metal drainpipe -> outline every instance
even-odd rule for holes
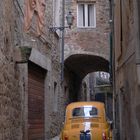
[[[110,47],[110,58],[109,67],[110,79],[110,83],[113,88],[113,77],[112,64],[112,7],[111,0],[109,0],[110,8],[110,25],[111,31],[109,35]],[[113,111],[114,113],[114,110]]]
[[[139,0],[135,1],[137,2],[136,6],[137,4],[137,15],[136,20],[139,20],[137,21],[138,23],[138,40],[137,38],[138,42],[137,40],[136,51],[136,64],[137,72],[138,84],[140,87],[140,10],[139,5],[140,7],[140,1]]]
[[[114,7],[115,3],[114,5],[114,0],[109,0],[110,4],[110,25],[111,29],[110,36],[110,66],[111,80],[113,81],[111,81],[113,96],[113,129],[114,131],[113,136],[113,140],[117,139],[116,138],[116,117],[115,113],[116,115],[115,110],[115,96],[116,94],[115,89],[116,91],[115,84],[115,53],[114,42],[115,44],[114,35]]]
[[[62,36],[61,41],[61,85],[63,83],[64,79],[64,35],[65,31],[63,30],[62,29],[61,38]],[[65,0],[62,0],[62,27],[65,27]]]
[[[116,96],[116,83],[115,79],[116,81],[115,76],[115,43],[114,28],[114,7],[115,5],[114,0],[112,0],[112,4],[111,2],[112,8],[112,69],[113,83],[113,121],[114,123],[113,128],[115,132],[114,133],[113,140],[116,140],[116,132],[117,134],[116,129],[116,110],[115,106],[116,102],[115,103],[116,98],[115,100]]]

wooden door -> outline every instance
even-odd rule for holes
[[[41,68],[34,64],[30,62],[28,66],[29,66],[28,73],[28,140],[44,140],[44,122],[45,124],[44,117],[44,81],[46,72]]]

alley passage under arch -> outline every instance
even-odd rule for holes
[[[65,61],[65,75],[69,80],[68,86],[69,88],[69,93],[68,97],[69,103],[74,101],[78,101],[80,96],[81,96],[80,93],[81,84],[83,79],[88,73],[100,71],[109,72],[109,62],[105,58],[98,56],[94,55],[80,54],[76,54],[69,56]]]
[[[94,55],[80,54],[74,54],[76,55],[72,55],[65,60],[65,67],[69,69],[74,73],[80,78],[82,79],[83,78],[89,73],[99,71],[109,72],[109,64],[108,60],[107,60],[102,57]]]

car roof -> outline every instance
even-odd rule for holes
[[[78,107],[87,106],[93,106],[99,108],[100,108],[104,107],[104,103],[95,101],[90,101],[86,102],[74,102],[70,103],[67,107],[68,110],[71,109]]]

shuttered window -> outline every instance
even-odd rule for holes
[[[78,17],[77,15],[78,18],[77,19],[78,27],[90,27],[95,28],[96,26],[96,15],[95,4],[78,4],[78,13],[77,11]]]

